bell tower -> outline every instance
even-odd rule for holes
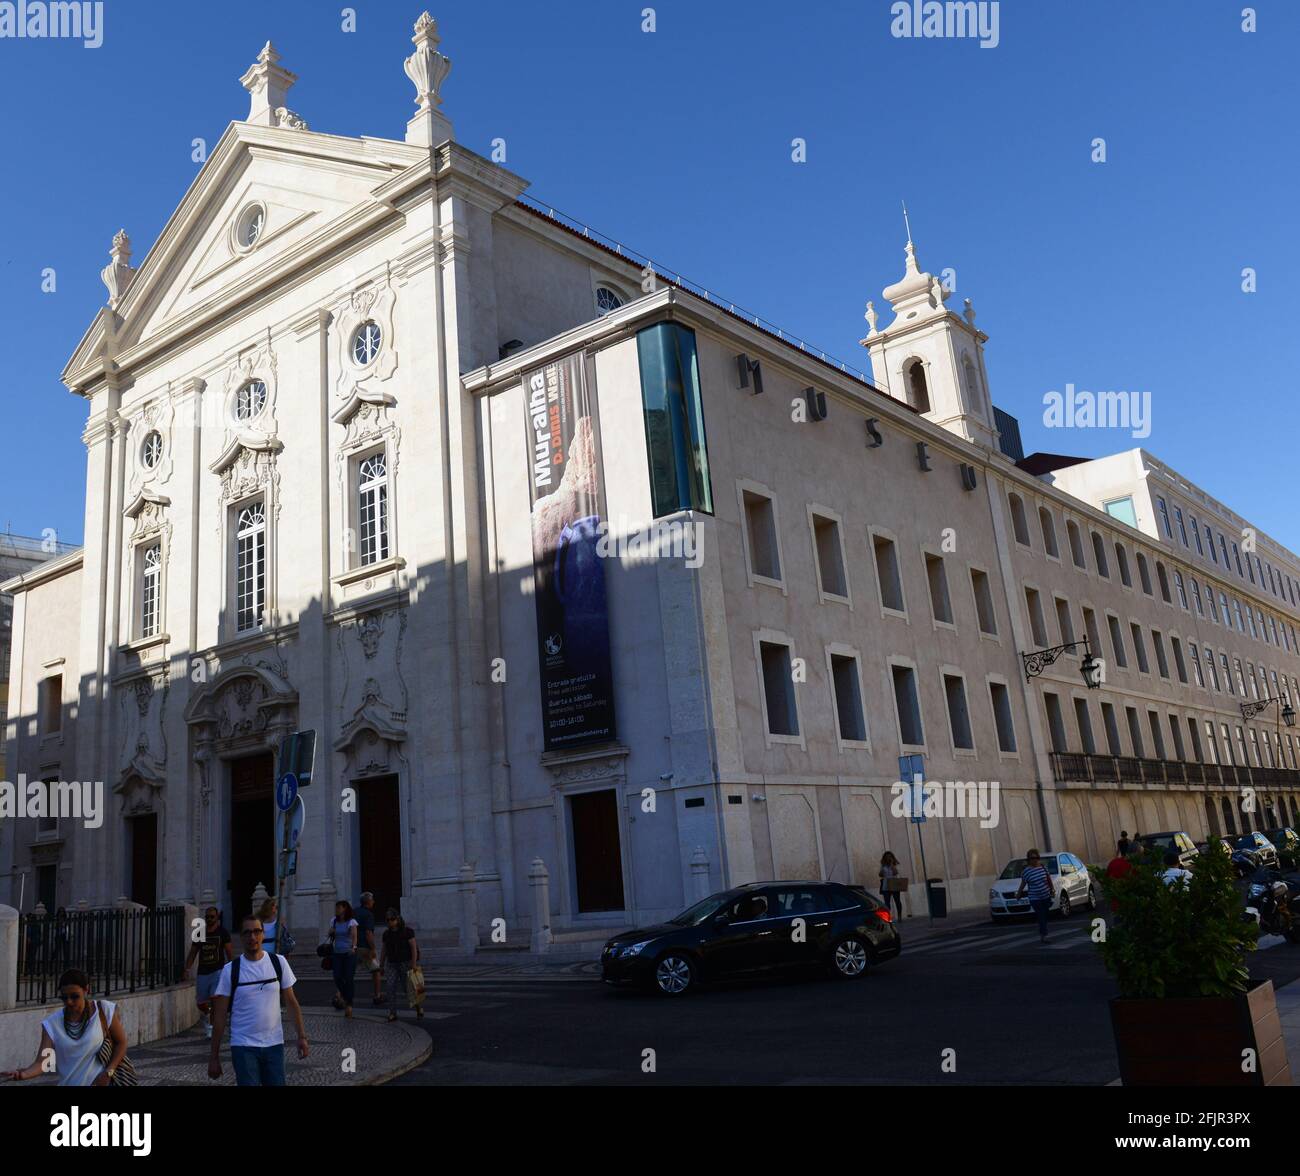
[[[944,307],[950,294],[935,275],[920,271],[909,229],[904,276],[882,292],[894,313],[894,319],[881,331],[873,303],[868,301],[865,315],[870,333],[860,342],[870,353],[874,383],[892,397],[904,401],[937,424],[973,442],[997,451],[998,437],[982,354],[987,336],[975,327],[975,311],[967,298],[963,317]]]

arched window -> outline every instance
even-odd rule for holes
[[[1045,553],[1052,557],[1059,557],[1059,553],[1054,523],[1050,510],[1044,506],[1040,506],[1038,511]]]
[[[965,356],[963,361],[964,375],[967,387],[969,401],[972,406],[978,409],[983,407],[983,402],[980,392],[980,381],[974,364],[969,356]]]
[[[360,563],[364,566],[389,559],[388,482],[385,455],[379,452],[362,461],[358,468],[358,493],[360,532]]]
[[[1141,584],[1143,592],[1148,595],[1153,595],[1153,590],[1148,561],[1143,553],[1138,552],[1136,556]]]
[[[1023,501],[1019,495],[1011,493],[1008,497],[1012,518],[1014,535],[1017,542],[1025,546],[1030,546],[1030,539]]]
[[[1072,557],[1075,566],[1086,571],[1086,559],[1079,526],[1072,520],[1067,520],[1067,533],[1071,549]]]
[[[598,314],[603,316],[623,306],[623,300],[614,290],[602,285],[597,288],[595,297]]]
[[[918,359],[912,361],[906,370],[908,403],[919,412],[926,413],[931,412],[931,407],[924,364]]]
[[[236,527],[236,555],[235,564],[237,629],[241,632],[255,628],[263,622],[266,591],[266,518],[263,504],[259,501],[241,510]]]
[[[1095,560],[1098,572],[1102,577],[1109,578],[1109,566],[1104,543],[1101,536],[1096,531],[1092,531],[1091,536]]]
[[[1116,559],[1122,584],[1126,587],[1131,587],[1132,585],[1126,551],[1121,543],[1115,542],[1115,549]]]

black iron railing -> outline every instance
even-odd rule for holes
[[[1198,784],[1231,788],[1275,788],[1300,792],[1300,771],[1273,767],[1266,768],[1116,756],[1106,754],[1055,752],[1050,755],[1054,779],[1060,782],[1081,783],[1118,783],[1140,785]]]
[[[111,996],[165,987],[180,982],[188,943],[183,906],[138,910],[99,910],[19,916],[18,1003],[44,1003],[57,999],[59,977],[68,969],[80,969],[88,974],[92,992],[98,996]]]

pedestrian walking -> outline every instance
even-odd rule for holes
[[[69,969],[61,975],[58,986],[63,1003],[63,1012],[56,1012],[41,1022],[42,1033],[35,1061],[25,1069],[9,1071],[6,1076],[15,1082],[37,1077],[48,1070],[47,1062],[52,1056],[60,1086],[107,1086],[112,1084],[118,1068],[124,1060],[127,1048],[126,1034],[115,1003],[105,1000],[90,1000],[90,978],[81,969]],[[111,1043],[107,1052],[103,1048],[106,1040]]]
[[[212,999],[224,966],[233,959],[232,937],[221,923],[219,909],[210,905],[205,912],[204,939],[193,944],[184,965],[183,978],[188,981],[191,968],[198,958],[198,969],[196,983],[196,1003],[204,1019],[206,1036],[210,1039],[213,1033],[212,1018]]]
[[[1017,893],[1017,898],[1023,897],[1027,891],[1030,904],[1037,918],[1040,942],[1046,943],[1048,939],[1047,925],[1049,912],[1054,896],[1054,888],[1050,873],[1041,863],[1040,855],[1036,849],[1030,849],[1026,856],[1026,864],[1021,875],[1021,884]]]
[[[358,963],[369,971],[373,985],[372,1003],[376,1008],[384,1002],[385,998],[381,990],[381,979],[383,972],[377,957],[379,945],[376,941],[375,930],[374,897],[373,892],[365,891],[359,896],[360,907],[354,912],[358,923],[357,956]]]
[[[1107,865],[1107,877],[1116,880],[1134,872],[1135,867],[1128,857],[1129,844],[1122,832],[1121,837],[1117,845],[1117,855]],[[1118,900],[1112,897],[1111,902],[1112,914],[1118,914]]]
[[[1128,834],[1126,830],[1121,830],[1118,842],[1118,853],[1121,858],[1127,858],[1129,853],[1130,845]]]
[[[333,978],[342,1003],[345,1017],[351,1018],[353,1014],[355,967],[357,958],[358,924],[351,904],[341,899],[335,906],[335,916],[331,923],[330,936],[333,948],[332,961]]]
[[[396,1006],[399,992],[408,991],[408,1001],[415,1010],[417,1018],[423,1018],[423,989],[419,990],[418,999],[413,999],[407,985],[408,971],[418,965],[419,951],[414,932],[407,926],[397,910],[389,908],[386,913],[387,928],[382,934],[381,942],[380,963],[384,967],[389,1008],[387,1020],[391,1022],[397,1019]]]
[[[214,994],[214,1023],[208,1070],[209,1078],[221,1078],[220,1045],[228,1018],[231,1031],[231,1059],[238,1086],[285,1086],[284,1035],[280,1012],[280,993],[295,1020],[299,1058],[308,1058],[310,1051],[300,1005],[292,989],[297,980],[285,957],[264,951],[264,927],[258,915],[247,915],[241,923],[242,953],[223,966]]]
[[[1184,887],[1191,881],[1192,872],[1182,867],[1179,855],[1175,850],[1169,850],[1164,857],[1164,864],[1166,868],[1162,874],[1162,879],[1169,888]]]
[[[891,879],[898,879],[901,875],[898,859],[891,851],[886,851],[881,858],[879,873],[879,877],[881,881],[881,890],[884,897],[886,911],[888,911],[892,902],[898,917],[902,918],[901,891],[889,884]]]
[[[262,923],[264,930],[263,950],[274,954],[278,952],[280,940],[278,922],[278,900],[273,897],[268,897],[256,913]]]

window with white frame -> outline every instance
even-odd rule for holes
[[[261,413],[266,404],[267,392],[264,381],[254,379],[247,382],[236,393],[234,409],[236,419],[242,422],[254,419]]]
[[[357,461],[357,510],[359,542],[359,562],[363,567],[388,559],[390,554],[389,523],[389,490],[385,453],[379,452]]]
[[[161,593],[162,553],[161,544],[154,544],[143,549],[140,556],[141,578],[140,611],[140,636],[144,639],[155,637],[160,633],[161,617]]]
[[[263,623],[266,597],[266,519],[264,502],[256,501],[239,509],[235,532],[235,571],[236,627],[239,632],[255,629]]]

